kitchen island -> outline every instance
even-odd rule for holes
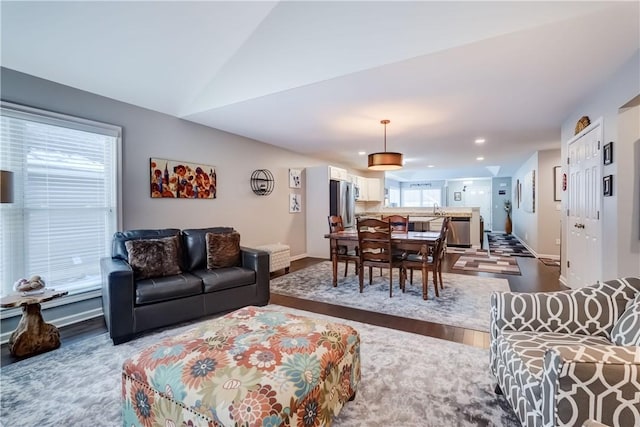
[[[387,208],[382,210],[372,211],[357,212],[355,217],[363,217],[380,218],[384,216],[395,215],[399,215],[409,217],[410,230],[419,231],[439,231],[441,227],[443,217],[448,216],[452,218],[451,227],[448,240],[448,245],[453,246],[480,248],[481,244],[480,219],[479,208],[462,208],[444,207],[439,209],[427,208]]]

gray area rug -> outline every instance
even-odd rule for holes
[[[393,297],[389,298],[389,287],[388,270],[384,270],[381,278],[378,269],[374,269],[372,286],[368,286],[368,272],[365,268],[365,285],[363,293],[359,293],[358,276],[354,275],[351,267],[348,277],[344,278],[344,263],[339,264],[338,286],[334,288],[331,283],[332,273],[332,264],[328,260],[271,280],[271,292],[324,302],[404,317],[488,332],[489,326],[490,294],[494,291],[509,291],[508,280],[503,279],[443,273],[444,289],[440,290],[440,297],[435,297],[431,273],[429,277],[429,289],[428,300],[422,300],[422,280],[420,271],[415,271],[413,285],[407,283],[404,295],[400,290],[397,269],[394,269],[394,286]]]
[[[414,334],[272,305],[270,309],[330,320],[354,326],[361,335],[362,377],[355,401],[347,403],[335,421],[335,426],[421,426],[519,426],[514,414],[509,408],[504,398],[493,393],[493,382],[488,369],[489,354],[487,350]],[[0,423],[3,427],[86,426],[120,426],[121,366],[125,359],[163,338],[180,333],[195,327],[194,323],[146,335],[129,343],[113,346],[106,334],[80,342],[3,367],[0,372],[2,391],[0,402]]]

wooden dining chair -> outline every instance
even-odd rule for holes
[[[393,268],[402,269],[402,257],[394,256],[392,248],[391,224],[389,222],[376,219],[358,219],[357,223],[358,243],[360,259],[359,266],[359,280],[360,292],[363,293],[364,281],[364,266],[369,267],[369,285],[372,285],[372,267],[385,268],[389,270],[389,275],[390,297],[392,297],[393,289]],[[402,271],[400,271],[400,277],[402,277]]]
[[[447,252],[447,244],[450,227],[451,221],[451,217],[448,216],[444,218],[440,233],[440,237],[442,240],[442,246],[439,257],[440,257],[438,265],[439,284],[441,289],[444,289],[442,277],[442,265]]]
[[[443,217],[443,220],[438,238],[442,239],[443,243],[442,242],[443,247],[439,253],[440,258],[438,264],[438,271],[440,288],[443,288],[442,273],[442,263],[446,254],[448,232],[449,232],[451,217]],[[413,273],[414,269],[409,269],[409,280],[410,284],[413,284]],[[430,255],[434,255],[432,253],[435,249],[435,245],[433,245],[428,248],[431,252]]]
[[[338,261],[345,261],[345,266],[344,277],[346,277],[348,273],[348,269],[349,261],[354,261],[355,273],[357,275],[359,270],[358,266],[360,258],[359,257],[359,251],[357,246],[338,245],[337,250],[337,257]],[[330,233],[344,231],[343,221],[341,216],[328,216],[328,220]]]
[[[438,283],[438,269],[440,262],[440,252],[443,247],[443,242],[441,236],[434,242],[422,245],[420,252],[417,254],[408,254],[402,262],[401,277],[401,288],[405,290],[407,271],[413,272],[413,270],[421,270],[422,274],[422,292],[424,301],[428,299],[428,272],[433,271],[433,280],[435,292],[435,296],[439,298]]]
[[[405,232],[405,233],[409,231],[409,216],[405,217],[400,215],[390,215],[388,216],[382,216],[382,220],[388,222],[391,226],[391,231],[394,232]]]

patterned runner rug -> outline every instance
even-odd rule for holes
[[[365,268],[365,284],[363,293],[359,293],[359,282],[351,264],[348,277],[344,278],[344,263],[339,264],[338,286],[334,288],[332,284],[332,265],[330,261],[325,261],[277,278],[271,281],[271,292],[286,295],[393,315],[489,332],[489,319],[490,297],[492,291],[509,291],[508,279],[484,277],[447,273],[443,273],[444,290],[440,290],[440,296],[435,298],[432,273],[429,274],[429,287],[428,300],[422,300],[422,276],[420,271],[414,271],[413,285],[407,283],[405,294],[399,288],[398,270],[394,268],[393,287],[393,297],[389,298],[389,280],[388,271],[384,269],[381,277],[378,269],[374,269],[372,286],[368,286],[368,272]]]
[[[473,255],[469,254],[462,254],[455,263],[453,269],[468,271],[486,272],[502,274],[508,274],[521,275],[521,272],[515,257],[507,256],[500,256],[484,254],[477,254]]]
[[[492,426],[514,427],[519,425],[513,412],[504,398],[493,393],[494,381],[488,369],[489,351],[471,346],[274,305],[269,305],[271,309],[348,324],[358,330],[361,338],[361,381],[355,400],[347,403],[333,424],[337,427],[358,426],[395,426],[412,427],[435,426],[457,426],[461,427]],[[147,334],[130,342],[114,346],[105,334],[66,345],[63,340],[62,348],[2,367],[0,373],[1,393],[0,426],[71,426],[114,427],[123,425],[121,410],[121,371],[124,360],[160,340],[197,327],[197,322]],[[168,411],[164,420],[149,420],[149,425],[183,425],[179,417]],[[180,376],[183,368],[178,362],[174,371],[154,380],[167,382],[168,390],[177,393],[182,390],[170,388],[172,375]],[[246,404],[263,404],[259,399]],[[141,403],[137,410],[146,409]]]
[[[519,240],[515,236],[502,233],[488,233],[487,236],[489,243],[489,249],[492,255],[507,256],[511,256],[534,257]]]

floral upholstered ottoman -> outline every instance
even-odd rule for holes
[[[354,398],[360,378],[360,341],[358,332],[349,326],[255,307],[247,307],[208,322],[182,335],[167,339],[144,350],[126,361],[123,366],[123,426],[306,426],[329,425],[347,401]]]

